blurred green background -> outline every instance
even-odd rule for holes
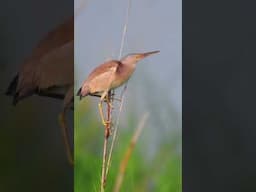
[[[121,191],[132,191],[136,192],[145,191],[177,192],[181,191],[181,135],[180,131],[176,130],[165,130],[163,134],[161,127],[168,126],[168,122],[160,121],[155,123],[154,112],[151,111],[149,118],[136,145],[128,164]],[[86,191],[99,191],[101,174],[103,141],[104,133],[104,128],[100,122],[95,98],[89,98],[76,105],[75,116],[75,187],[75,191],[79,192]],[[114,149],[112,162],[109,175],[107,179],[107,191],[112,191],[113,187],[115,183],[120,163],[129,145],[132,136],[143,114],[135,114],[131,111],[126,113],[127,117],[120,127],[116,144]],[[158,130],[156,135],[152,134],[150,127],[150,123],[157,125],[153,128]],[[153,141],[159,138],[157,142]]]
[[[159,98],[152,95],[146,98],[134,98],[132,93],[134,90],[132,86],[133,81],[128,84],[123,110],[121,114],[121,119],[117,141],[114,149],[111,169],[107,182],[107,191],[112,191],[117,175],[121,160],[125,153],[130,142],[132,136],[142,117],[145,112],[149,112],[150,115],[129,161],[123,184],[121,191],[150,191],[177,192],[182,191],[181,186],[181,130],[179,122],[179,117],[173,106],[166,99],[164,95]],[[79,102],[76,98],[75,123],[75,191],[99,191],[101,172],[104,128],[101,124],[97,106],[98,98],[89,97]],[[118,103],[114,112],[114,123],[117,116]],[[147,89],[146,85],[142,89]],[[147,82],[151,82],[149,78]],[[120,89],[117,93],[119,95]]]

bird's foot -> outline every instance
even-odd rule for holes
[[[114,105],[110,102],[108,104],[111,109],[114,109]]]
[[[105,121],[106,122],[103,122],[104,127],[105,125],[105,137],[107,138],[112,135],[112,122],[110,121]]]
[[[102,120],[103,125],[106,127],[111,127],[112,126],[112,122],[109,120]]]

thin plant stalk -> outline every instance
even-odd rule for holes
[[[112,108],[110,103],[109,102],[113,101],[112,92],[113,91],[110,91],[109,96],[110,99],[108,100],[107,107],[107,121],[111,122],[105,126],[105,134],[104,138],[103,155],[102,168],[101,185],[101,192],[104,192],[105,184],[106,186],[106,181],[110,165],[110,163],[112,155],[113,148],[115,141],[117,133],[117,130],[118,126],[115,126],[113,139],[112,140],[109,157],[107,162],[106,162],[108,154],[107,153],[108,140],[110,132],[112,120],[111,116],[112,112]],[[128,4],[127,9],[126,18],[123,30],[121,43],[119,55],[119,59],[121,58],[123,50],[126,34],[127,30],[129,14],[130,10],[131,2],[131,0],[128,0]],[[117,120],[117,125],[119,124],[120,114],[122,109],[123,103],[123,95],[125,94],[122,94],[120,107],[119,110],[119,114]],[[127,82],[124,88],[123,93],[125,92],[127,86]]]
[[[109,155],[108,162],[107,160],[106,177],[108,174],[111,163],[112,154],[116,138],[118,129],[119,127],[120,115],[122,111],[124,99],[124,97],[127,87],[127,83],[125,84],[120,97],[121,99],[119,107],[118,115],[116,121],[115,125],[113,131],[114,129],[113,137],[111,143]],[[131,5],[131,0],[128,0],[128,3],[127,8],[125,21],[123,29],[122,37],[121,42],[119,54],[119,58],[120,60],[122,55],[125,39],[127,32],[129,17]]]
[[[124,100],[124,96],[127,86],[126,84],[121,94],[121,99],[119,107],[118,115],[115,123],[114,130],[114,131],[111,144],[109,152],[109,156],[108,158],[106,172],[106,177],[108,174],[111,163],[112,155],[113,150],[117,135],[117,130],[119,126],[121,111],[122,113],[123,104]]]
[[[133,136],[128,147],[124,156],[122,160],[119,168],[119,172],[117,177],[114,189],[114,192],[119,192],[121,188],[121,187],[128,163],[130,159],[132,153],[134,149],[139,137],[141,133],[141,132],[145,126],[145,124],[148,118],[149,114],[150,113],[145,113],[142,118],[138,126],[135,131]]]
[[[104,140],[103,153],[102,168],[101,183],[101,190],[99,191],[104,192],[105,185],[106,181],[105,178],[106,180],[105,173],[105,168],[106,162],[105,164],[107,156],[107,150],[108,140],[104,135]]]
[[[105,125],[104,134],[103,154],[102,165],[101,183],[101,187],[100,191],[103,192],[105,192],[104,191],[106,184],[106,165],[108,154],[107,148],[108,146],[108,141],[109,139],[111,126],[112,118],[111,114],[112,114],[111,94],[111,90],[108,94],[107,105],[107,122],[111,122]]]
[[[121,42],[119,54],[119,58],[120,60],[122,55],[125,39],[127,31],[128,23],[129,16],[131,4],[131,0],[128,0],[128,3],[126,15],[125,22],[123,30]]]

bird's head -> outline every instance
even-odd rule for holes
[[[139,53],[135,53],[129,54],[121,59],[121,62],[125,64],[135,64],[146,57],[153,54],[160,52],[161,51],[151,51],[153,52]]]

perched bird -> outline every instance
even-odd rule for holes
[[[97,67],[91,72],[78,91],[76,96],[80,96],[80,99],[88,95],[95,96],[100,96],[99,109],[102,121],[105,126],[108,122],[104,120],[102,108],[102,102],[107,96],[109,91],[118,87],[125,83],[130,78],[134,71],[136,67],[137,62],[148,56],[160,52],[158,51],[151,51],[153,52],[142,53],[138,53],[130,54],[124,57],[120,60],[114,60],[108,61],[102,64]]]
[[[51,31],[43,38],[33,50],[32,53],[22,64],[19,71],[10,84],[7,90],[6,94],[13,97],[13,104],[15,105],[23,99],[35,94],[64,100],[63,103],[63,108],[59,116],[59,122],[61,126],[68,157],[69,161],[72,162],[72,154],[71,145],[69,141],[69,135],[66,121],[65,114],[68,109],[72,108],[74,96],[73,94],[74,84],[74,17],[68,18],[68,20]]]

